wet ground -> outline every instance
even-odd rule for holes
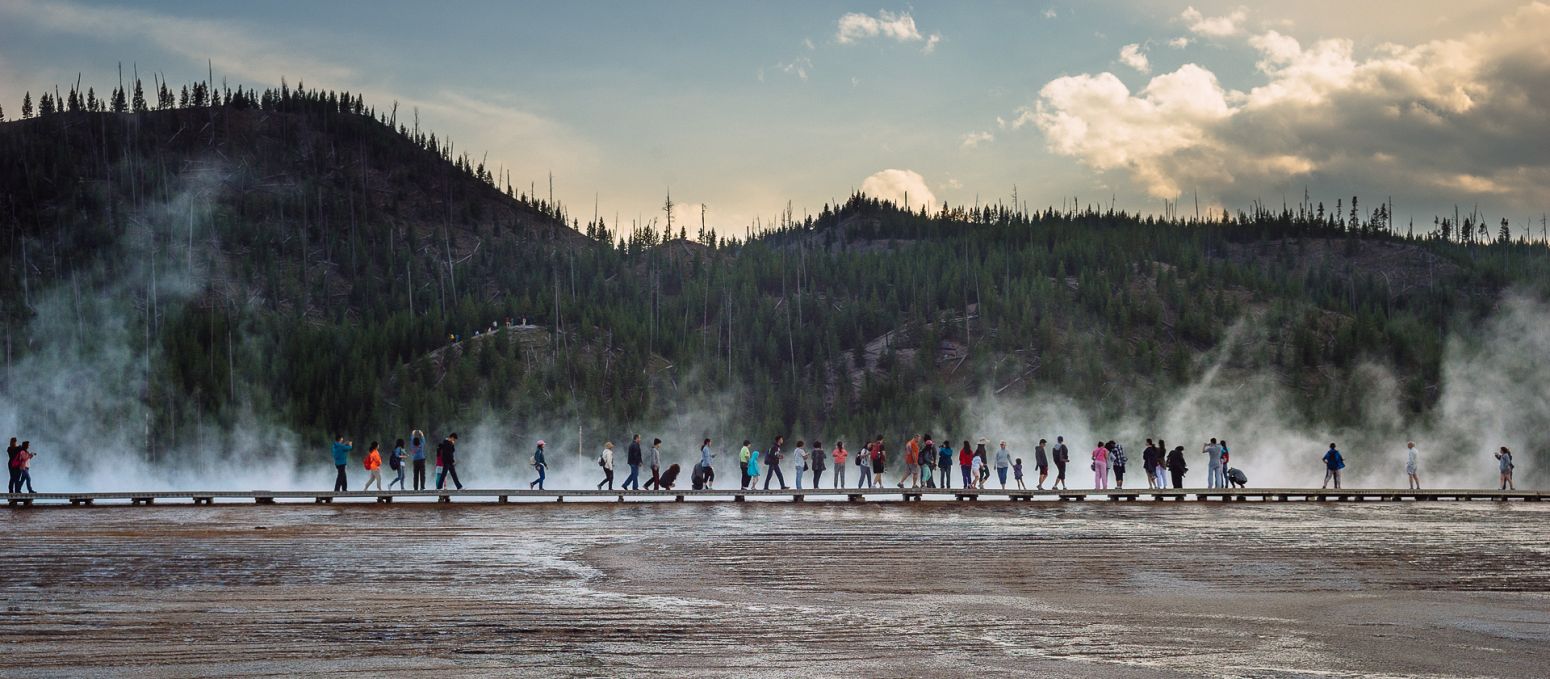
[[[757,503],[179,507],[0,510],[0,676],[287,676],[301,674],[546,676],[935,676],[1008,675],[1103,677],[1477,676],[1542,677],[1550,673],[1550,506],[1537,503],[1233,504],[1199,503]]]

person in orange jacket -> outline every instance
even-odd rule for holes
[[[373,483],[375,483],[378,491],[383,491],[380,469],[382,463],[382,459],[378,447],[378,442],[373,441],[370,446],[369,451],[364,460],[364,467],[368,473],[368,478],[362,491],[369,490]]]

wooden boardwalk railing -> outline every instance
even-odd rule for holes
[[[904,489],[840,489],[741,490],[735,489],[650,491],[485,489],[473,490],[368,492],[364,491],[185,491],[0,494],[9,506],[106,504],[117,506],[151,505],[160,502],[202,505],[246,503],[267,504],[306,502],[325,503],[340,501],[389,503],[398,500],[508,504],[546,501],[617,502],[642,501],[745,501],[751,499],[802,501],[810,499],[851,501],[882,500],[919,501],[929,499],[965,501],[995,500],[1010,501],[1076,501],[1099,500],[1120,501],[1311,502],[1452,501],[1492,500],[1540,501],[1550,494],[1543,491],[1508,491],[1457,489],[1402,490],[1398,489],[1309,489],[1303,488],[1195,489],[1027,490]]]

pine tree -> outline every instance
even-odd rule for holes
[[[148,110],[146,101],[144,95],[141,81],[137,78],[135,78],[132,101],[133,112],[138,113],[142,113]]]
[[[30,94],[30,90],[24,94],[24,98],[21,111],[22,119],[29,119],[33,117],[33,103]]]

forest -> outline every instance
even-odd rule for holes
[[[406,111],[374,109],[355,94],[288,86],[258,91],[206,81],[179,87],[133,80],[100,96],[92,89],[26,93],[17,119],[0,117],[0,219],[8,260],[0,277],[0,314],[6,327],[4,394],[38,390],[62,363],[92,367],[68,389],[108,391],[89,416],[145,423],[144,453],[153,460],[198,443],[207,427],[235,426],[255,414],[318,441],[338,432],[446,430],[477,421],[507,422],[516,431],[590,423],[626,432],[693,414],[704,431],[767,432],[813,429],[861,435],[961,425],[970,398],[1066,395],[1099,415],[1152,417],[1168,395],[1197,379],[1204,357],[1248,325],[1253,337],[1226,359],[1228,370],[1271,375],[1295,397],[1288,419],[1351,425],[1363,393],[1353,366],[1372,363],[1400,375],[1405,415],[1424,418],[1436,407],[1447,341],[1491,314],[1507,291],[1550,300],[1550,254],[1540,225],[1486,219],[1473,209],[1420,224],[1397,224],[1388,203],[1355,198],[1158,217],[1089,204],[1031,210],[1010,202],[914,211],[861,194],[802,218],[790,211],[737,239],[705,224],[583,222],[536,185],[514,186],[508,173],[424,129]]]

